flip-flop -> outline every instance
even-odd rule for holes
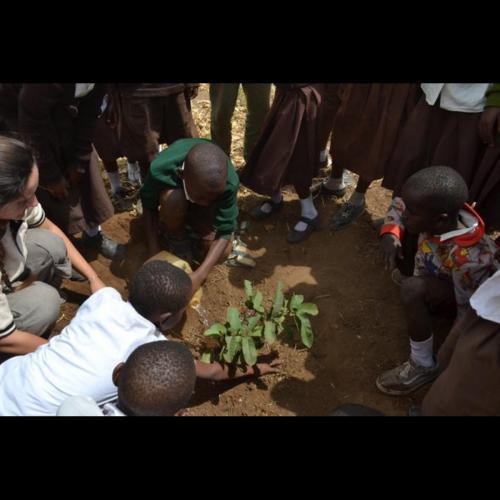
[[[303,222],[307,224],[307,228],[303,231],[299,231],[294,229],[288,234],[287,239],[288,242],[293,244],[301,242],[308,238],[313,231],[319,229],[320,225],[319,224],[319,214],[316,218],[312,219],[305,217],[300,217],[299,221]]]

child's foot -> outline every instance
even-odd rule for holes
[[[364,201],[360,204],[356,205],[348,201],[344,204],[336,214],[331,218],[330,223],[330,229],[337,231],[345,228],[355,220],[365,211],[366,205]]]
[[[387,371],[378,377],[376,381],[376,385],[379,390],[385,394],[392,395],[396,395],[400,396],[410,394],[424,385],[433,381],[439,374],[439,368],[436,362],[434,366],[427,368],[417,364],[411,359],[391,370]]]
[[[100,231],[96,236],[90,237],[84,233],[82,239],[82,243],[88,248],[98,251],[101,255],[114,261],[120,261],[125,259],[126,255],[126,246],[115,241],[105,235]]]
[[[270,198],[260,205],[261,206],[256,207],[250,211],[250,215],[257,220],[263,220],[281,211],[284,205],[283,198],[280,202],[276,203]]]
[[[301,242],[307,239],[313,231],[320,228],[319,220],[319,215],[313,219],[302,216],[299,220],[300,222],[304,223],[306,227],[305,230],[298,230],[295,228],[289,233],[287,237],[287,241],[292,244]]]

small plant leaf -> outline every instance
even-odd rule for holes
[[[227,349],[227,352],[225,356],[225,360],[229,363],[232,363],[236,355],[241,349],[241,344],[242,336],[227,336],[225,337]]]
[[[299,316],[298,317],[300,324],[300,333],[302,342],[307,348],[311,348],[313,343],[313,333],[310,321],[308,318]]]
[[[244,337],[242,340],[242,350],[244,359],[246,364],[250,366],[255,365],[257,360],[257,354],[254,342],[252,338],[248,337]]]
[[[238,332],[241,328],[241,322],[238,309],[234,307],[229,307],[227,311],[227,320],[230,326],[230,332],[234,335],[238,333]]]
[[[244,288],[247,299],[252,299],[253,297],[253,290],[251,282],[249,280],[245,280],[244,283]]]
[[[283,285],[281,282],[279,282],[277,288],[273,305],[272,313],[272,317],[276,317],[279,316],[283,308],[284,300],[284,296],[282,291]]]
[[[255,310],[261,313],[265,313],[264,306],[263,308],[262,303],[263,297],[262,292],[258,291],[257,291],[253,299],[252,305]]]
[[[205,351],[201,354],[200,359],[200,361],[204,363],[209,364],[212,362],[212,352],[210,351]]]
[[[290,304],[290,309],[294,312],[296,312],[299,307],[303,303],[304,297],[303,295],[298,295],[294,294],[291,299]]]
[[[205,331],[203,335],[206,336],[219,336],[224,335],[228,332],[225,326],[219,323],[216,323],[211,326]]]
[[[270,344],[274,343],[277,339],[276,334],[276,325],[274,322],[270,321],[266,321],[265,323],[264,330],[264,337],[267,343]]]
[[[249,331],[253,331],[262,318],[262,316],[260,315],[256,315],[251,317],[248,319],[248,329]]]
[[[310,315],[315,316],[319,313],[317,305],[312,303],[302,303],[298,309],[297,313],[299,316],[302,315],[306,314]]]
[[[262,335],[263,329],[262,325],[257,325],[259,326],[254,327],[254,329],[249,332],[249,336],[252,337],[261,337]]]

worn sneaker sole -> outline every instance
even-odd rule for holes
[[[376,380],[376,386],[379,391],[383,393],[388,395],[399,396],[404,396],[412,393],[416,391],[420,388],[432,382],[438,377],[439,373],[437,373],[421,381],[417,384],[404,390],[390,389],[385,387],[380,384],[379,380]]]

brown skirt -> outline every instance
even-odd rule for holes
[[[482,217],[485,222],[488,231],[496,230],[500,230],[500,145],[493,147],[485,147],[485,152],[474,176],[472,184],[470,188],[470,196],[472,200],[477,202],[476,209]]]
[[[331,148],[331,156],[336,164],[357,174],[365,180],[370,181],[381,178],[385,175],[388,161],[394,149],[400,131],[416,104],[421,93],[419,84],[346,84],[342,86],[340,95],[341,103],[334,121]]]
[[[478,132],[478,125],[481,113],[471,113],[453,112],[441,109],[438,105],[432,106],[428,105],[423,94],[411,113],[399,136],[392,156],[389,161],[382,185],[387,188],[394,190],[396,194],[400,194],[402,186],[406,180],[414,173],[429,166],[448,166],[458,171],[470,187],[484,151],[484,146],[481,141]]]
[[[309,85],[288,90],[277,90],[271,109],[264,125],[262,134],[251,154],[248,162],[240,174],[240,179],[243,184],[258,193],[264,195],[271,195],[277,192],[285,185],[293,185],[300,196],[306,196],[313,179],[317,174],[319,167],[319,155],[320,149],[319,136],[321,95],[315,85]]]
[[[189,99],[183,92],[165,97],[158,97],[142,98],[121,96],[121,114],[118,138],[123,150],[129,161],[151,162],[158,152],[158,145],[165,143],[170,144],[181,138],[192,138],[199,137],[198,132],[191,113],[191,105]]]
[[[106,191],[98,161],[97,154],[93,150],[89,167],[78,186],[70,188],[70,194],[68,200],[60,200],[53,197],[46,190],[39,188],[37,192],[37,196],[45,211],[47,216],[66,234],[72,235],[96,226],[104,222],[114,214],[113,206]]]
[[[445,369],[436,380],[423,400],[422,409],[424,415],[435,416],[500,416],[500,392],[499,388],[500,372],[500,325],[480,318],[470,307],[468,312],[453,328],[438,353],[438,362]]]
[[[123,149],[119,141],[117,130],[110,125],[107,121],[105,115],[99,118],[96,125],[93,144],[101,160],[105,163],[111,163],[115,161],[119,158],[125,156]]]

